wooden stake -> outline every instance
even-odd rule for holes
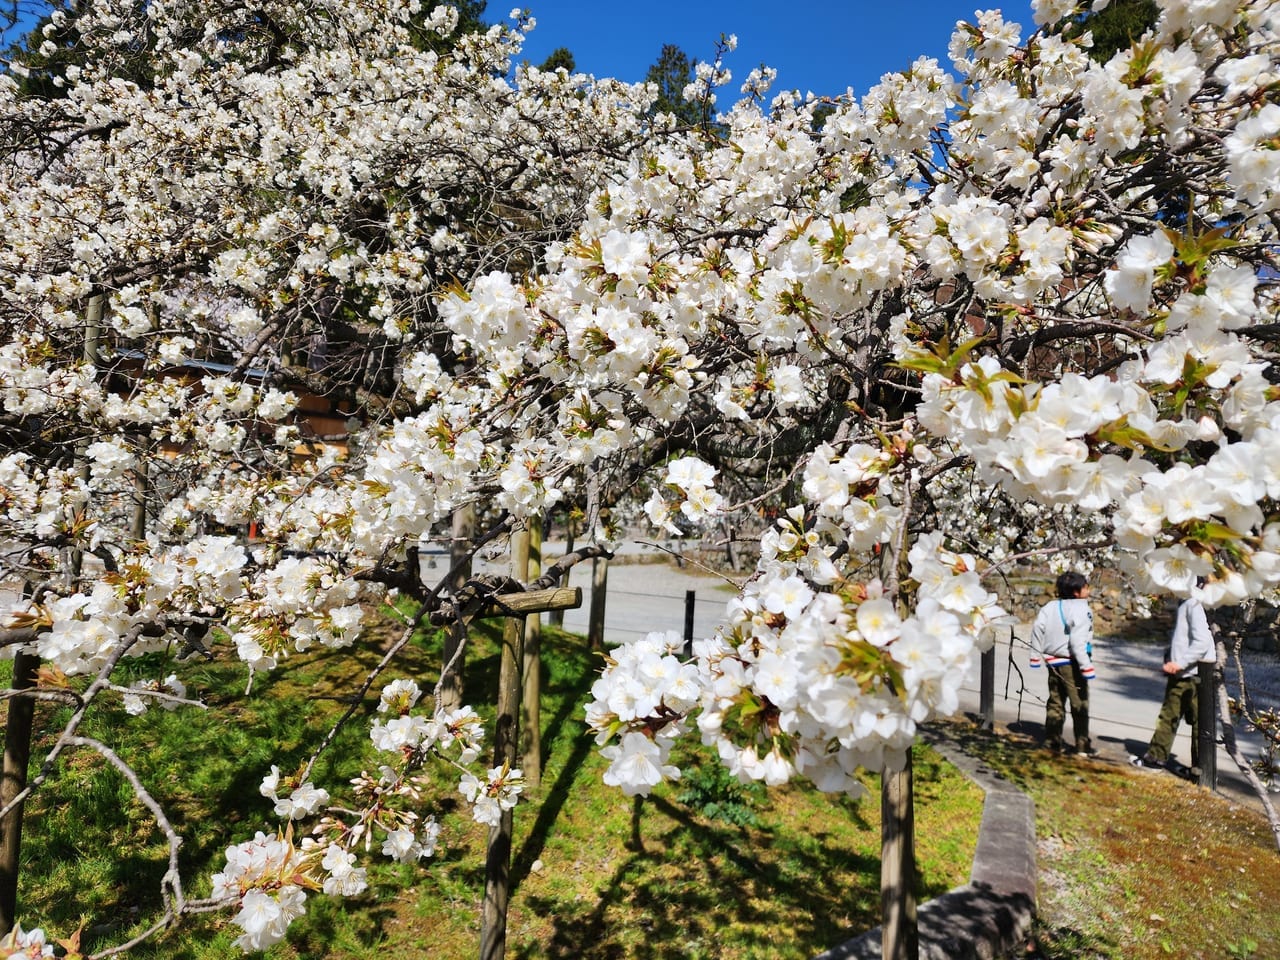
[[[524,746],[521,768],[528,785],[535,788],[540,785],[542,754],[540,722],[541,670],[540,646],[541,632],[541,613],[531,613],[524,620],[522,724]],[[539,520],[531,520],[529,530],[529,552],[526,577],[528,581],[536,580],[541,574],[542,525]]]
[[[595,557],[593,561],[593,580],[589,614],[588,637],[589,647],[593,650],[604,649],[604,625],[609,557]]]

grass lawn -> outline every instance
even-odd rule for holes
[[[1037,748],[1032,741],[1004,731],[996,736],[953,725],[965,749],[1028,792],[1036,803],[1039,876],[1039,909],[1035,948],[1022,955],[1030,960],[1112,960],[1280,958],[1280,916],[1275,897],[1280,888],[1280,857],[1265,818],[1254,807],[1232,802],[1162,771],[1146,771],[1115,763],[1061,758]]]
[[[872,776],[863,799],[832,798],[798,785],[766,792],[730,781],[696,743],[685,750],[686,778],[637,803],[601,783],[603,767],[581,717],[598,662],[579,637],[549,631],[544,642],[544,779],[517,808],[507,955],[512,958],[805,958],[879,923],[879,784]],[[210,875],[223,866],[223,848],[275,823],[257,788],[271,763],[293,769],[348,704],[347,695],[378,660],[395,629],[390,627],[356,652],[295,655],[274,676],[258,676],[247,699],[244,667],[219,661],[183,670],[189,689],[214,709],[167,712],[154,708],[140,718],[100,711],[83,731],[116,745],[165,807],[184,840],[182,862],[190,896],[207,896]],[[18,919],[62,938],[84,922],[86,947],[96,950],[124,940],[154,918],[166,848],[124,780],[87,750],[65,755],[55,780],[27,806]],[[447,960],[477,956],[485,835],[455,795],[451,776],[428,807],[441,817],[443,851],[418,867],[373,860],[369,894],[347,902],[312,894],[307,915],[268,956],[277,960],[438,957]],[[932,897],[967,881],[981,811],[982,793],[929,750],[916,750],[919,896]],[[166,960],[206,960],[240,955],[226,913],[194,917],[133,955]],[[380,684],[317,767],[315,781],[333,792],[372,761],[364,720],[372,714]],[[497,650],[492,633],[477,630],[467,667],[468,697],[481,712],[496,686]],[[387,680],[411,675],[429,689],[439,662],[438,637],[417,638]],[[67,713],[42,702],[36,720],[46,732],[32,750],[37,765]],[[155,660],[131,667],[141,676],[163,675],[170,667]]]

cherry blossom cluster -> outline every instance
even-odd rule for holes
[[[20,924],[15,924],[12,930],[0,939],[0,951],[4,952],[6,960],[37,960],[44,957],[52,957],[56,956],[54,945],[46,942],[45,932],[39,928],[24,931]]]
[[[156,698],[160,706],[167,710],[173,710],[180,706],[182,699],[186,697],[186,685],[172,672],[161,680],[153,679],[135,681],[121,699],[126,712],[131,715],[140,715],[148,709],[149,694],[165,693],[171,695],[173,699],[168,696]]]
[[[306,911],[304,905],[308,889],[316,889],[319,885],[314,875],[314,863],[294,844],[291,831],[272,837],[259,831],[252,840],[230,847],[226,851],[226,868],[213,876],[212,897],[217,900],[234,900],[240,908],[233,920],[245,932],[237,938],[237,944],[247,952],[263,949],[282,940],[289,924]]]
[[[388,718],[374,721],[369,737],[380,759],[376,774],[366,771],[351,781],[353,807],[335,805],[328,791],[309,780],[307,767],[286,775],[274,764],[260,786],[260,794],[273,803],[275,815],[287,826],[272,837],[259,831],[254,838],[226,849],[227,866],[213,878],[213,900],[232,903],[238,911],[232,921],[244,931],[236,942],[247,951],[260,950],[284,938],[289,924],[305,912],[304,902],[309,891],[344,897],[360,896],[368,887],[366,867],[358,866],[360,849],[367,852],[376,845],[381,855],[408,864],[435,855],[441,830],[434,817],[417,812],[434,780],[424,768],[432,759],[457,772],[456,791],[470,803],[475,821],[491,825],[516,805],[524,785],[520,771],[498,767],[476,774],[469,769],[479,756],[483,735],[481,720],[470,707],[436,712],[428,718],[414,712],[422,693],[415,681],[400,678],[384,686],[376,711]],[[294,842],[294,824],[312,824],[312,834]]]
[[[607,784],[619,786],[628,795],[647,795],[658,782],[679,776],[679,771],[666,762],[676,737],[688,731],[683,719],[696,704],[701,688],[694,665],[678,660],[685,641],[677,634],[671,631],[651,633],[611,650],[607,666],[592,687],[593,700],[586,709],[588,723],[610,764],[603,778]],[[617,736],[619,743],[605,746]]]
[[[714,517],[723,505],[723,497],[714,490],[714,480],[717,470],[695,457],[682,457],[667,463],[663,486],[655,490],[644,506],[645,513],[653,525],[670,534],[679,536],[684,533],[676,521],[677,516],[693,524],[698,524]]]
[[[1222,311],[1200,303],[1197,329],[1169,335],[1142,360],[1126,361],[1111,377],[1067,375],[1048,385],[1014,383],[991,357],[963,365],[952,379],[930,373],[925,379],[926,403],[918,409],[922,424],[935,432],[959,438],[987,474],[1017,494],[1091,510],[1112,510],[1122,560],[1157,591],[1199,596],[1213,604],[1237,602],[1274,587],[1280,574],[1276,546],[1280,528],[1268,521],[1260,504],[1280,493],[1280,472],[1272,437],[1279,408],[1269,399],[1263,364],[1250,359],[1236,335],[1222,328]],[[1214,451],[1200,462],[1174,459],[1163,469],[1142,453],[1176,454],[1193,442],[1214,444]],[[1230,271],[1249,293],[1245,302],[1251,303],[1254,277]],[[1187,293],[1172,304],[1172,315],[1187,297],[1208,298],[1209,294]],[[1195,585],[1201,576],[1209,581],[1202,590]]]
[[[730,607],[727,621],[715,637],[694,642],[693,659],[682,663],[675,654],[684,644],[674,633],[652,633],[615,650],[595,687],[586,715],[610,764],[604,779],[629,794],[647,795],[656,784],[681,774],[668,760],[673,739],[686,732],[693,714],[704,743],[714,745],[727,768],[742,780],[780,785],[799,773],[825,792],[862,793],[859,769],[901,768],[920,721],[959,709],[959,689],[990,637],[982,630],[1005,616],[994,595],[983,586],[974,557],[945,550],[940,533],[919,538],[908,557],[918,596],[913,614],[904,618],[878,579],[863,583],[842,577],[828,558],[829,577],[800,576],[796,560],[762,559],[760,575]],[[779,524],[793,536],[803,519],[793,514]]]
[[[317,557],[285,557],[266,569],[253,583],[253,597],[242,600],[228,626],[239,657],[253,669],[271,670],[292,650],[303,652],[316,642],[330,648],[339,649],[351,645],[359,634],[364,612],[357,600],[358,584],[335,571],[335,564]]]

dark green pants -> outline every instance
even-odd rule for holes
[[[1191,727],[1191,767],[1199,767],[1199,741],[1198,714],[1199,684],[1198,677],[1184,677],[1174,676],[1167,679],[1166,691],[1154,733],[1146,752],[1148,757],[1160,761],[1168,761],[1180,721],[1185,719]]]
[[[1088,682],[1082,675],[1078,666],[1073,663],[1066,666],[1047,666],[1048,678],[1048,697],[1045,726],[1045,741],[1047,746],[1060,747],[1062,740],[1066,704],[1070,705],[1076,750],[1089,750],[1091,746],[1089,735],[1088,695]]]

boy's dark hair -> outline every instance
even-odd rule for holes
[[[1058,598],[1065,599],[1076,598],[1087,583],[1087,578],[1081,573],[1074,571],[1069,571],[1059,575],[1056,581],[1056,589]]]

